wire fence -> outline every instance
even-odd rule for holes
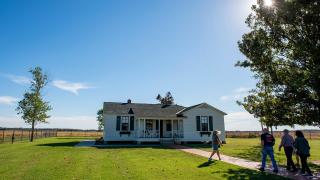
[[[44,138],[51,137],[100,137],[103,135],[102,131],[92,130],[83,130],[63,129],[35,129],[34,132],[34,139]],[[12,143],[22,141],[29,141],[31,137],[31,129],[25,128],[0,128],[0,143]]]

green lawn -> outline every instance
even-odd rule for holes
[[[260,139],[256,138],[227,138],[226,140],[227,144],[223,145],[220,150],[222,154],[233,156],[255,161],[260,161],[261,159],[261,152]],[[320,140],[309,140],[309,143],[311,147],[311,156],[309,161],[319,161],[320,159]],[[280,139],[276,139],[275,152],[275,157],[278,163],[281,165],[285,166],[286,164],[286,159],[283,147],[281,152],[278,151],[278,146],[280,142]],[[202,145],[204,144],[189,144],[188,146],[195,147],[208,151],[212,151],[211,144]],[[315,170],[320,171],[320,166],[315,165],[311,163],[310,162],[310,166]]]
[[[98,179],[231,179],[284,179],[278,176],[270,175],[232,165],[217,161],[208,164],[206,158],[192,155],[177,150],[160,147],[128,148],[90,148],[85,147],[79,148],[73,146],[81,140],[80,138],[49,138],[45,139],[37,139],[34,143],[24,142],[13,144],[0,144],[0,179]]]

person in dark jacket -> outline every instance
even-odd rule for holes
[[[275,143],[275,139],[272,134],[269,133],[268,129],[264,128],[263,130],[263,134],[261,136],[262,154],[262,163],[261,168],[259,168],[260,171],[264,171],[265,170],[266,162],[266,158],[268,154],[270,158],[272,163],[274,173],[278,173],[278,167],[276,161],[274,157],[274,154],[273,147]]]
[[[310,168],[308,167],[307,158],[310,157],[310,147],[308,142],[304,136],[302,132],[302,131],[297,130],[295,133],[296,137],[294,144],[294,146],[296,149],[298,155],[299,155],[301,163],[301,174],[307,175],[308,176],[312,176],[312,174]],[[307,174],[304,173],[307,171]]]
[[[287,170],[290,171],[292,167],[292,171],[296,172],[297,170],[294,163],[292,159],[292,155],[294,150],[294,145],[293,147],[294,140],[292,136],[290,135],[288,130],[286,129],[284,129],[283,132],[283,136],[281,138],[281,142],[279,146],[279,151],[281,151],[281,148],[284,147],[285,154],[287,159]]]

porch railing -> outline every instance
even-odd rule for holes
[[[138,130],[137,137],[140,138],[160,138],[160,131],[158,130],[140,130],[139,132]],[[175,138],[173,139],[183,138],[183,131],[181,130],[174,130],[172,131],[168,131],[163,134],[163,138]]]
[[[159,130],[141,130],[143,131],[139,131],[138,136],[140,138],[159,138],[160,136]]]

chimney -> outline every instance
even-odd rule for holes
[[[127,104],[131,104],[132,101],[130,100],[132,99],[128,99],[127,102]]]

